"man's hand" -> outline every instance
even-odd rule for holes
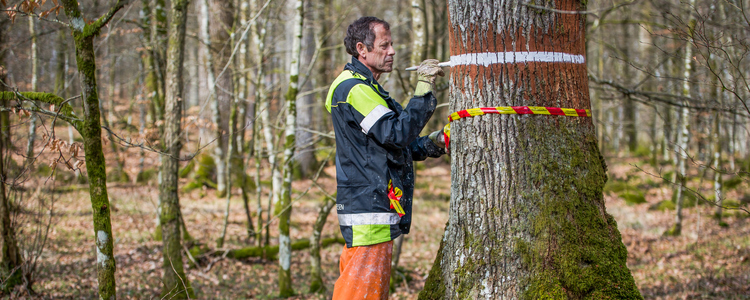
[[[417,70],[418,77],[418,81],[415,89],[414,96],[422,96],[433,90],[433,86],[435,82],[436,76],[444,76],[444,73],[441,67],[438,66],[439,61],[435,59],[427,59],[422,62]]]

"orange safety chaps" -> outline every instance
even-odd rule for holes
[[[392,241],[372,245],[347,248],[345,244],[340,259],[340,277],[335,283],[333,295],[333,300],[375,300],[388,299],[391,268],[391,261],[393,245]]]

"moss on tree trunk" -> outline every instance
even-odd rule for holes
[[[543,115],[486,115],[456,120],[451,125],[452,188],[449,220],[441,248],[419,299],[541,299],[642,299],[626,264],[627,252],[613,218],[605,211],[602,189],[606,180],[606,166],[599,152],[592,118]],[[451,56],[496,51],[499,62],[486,64],[471,59],[466,66],[454,66],[451,71],[451,112],[476,107],[513,106],[535,106],[590,109],[585,60],[566,60],[559,53],[550,61],[538,58],[519,62],[522,58],[554,52],[585,57],[584,17],[577,14],[564,14],[527,8],[525,1],[449,1],[451,21]],[[585,5],[575,0],[554,1],[555,9],[568,11],[585,10]],[[463,11],[477,12],[470,16]]]
[[[181,128],[182,124],[184,55],[185,35],[189,0],[174,0],[172,4],[172,17],[169,27],[169,34],[167,51],[166,92],[164,111],[164,146],[166,155],[162,157],[162,182],[160,188],[161,208],[160,220],[163,246],[163,288],[161,294],[162,298],[178,299],[195,298],[194,292],[184,272],[182,254],[182,240],[181,231],[183,227],[180,208],[178,184],[179,178],[179,160],[181,153],[182,143]]]

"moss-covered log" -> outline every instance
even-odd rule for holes
[[[451,125],[451,167],[452,185],[449,220],[440,250],[419,299],[642,299],[626,264],[627,252],[614,219],[606,212],[602,192],[606,179],[606,166],[599,152],[592,118],[546,115],[486,115],[456,120]],[[515,106],[534,106],[590,109],[585,54],[585,15],[554,12],[530,7],[533,1],[449,0],[451,54],[460,64],[451,69],[451,112],[476,107]],[[559,11],[586,11],[584,0],[559,0],[545,4]]]
[[[239,249],[231,250],[227,253],[227,257],[235,259],[243,259],[251,257],[259,257],[274,258],[279,252],[278,244],[273,246],[259,247],[248,247]],[[306,249],[311,246],[309,238],[291,243],[291,251],[297,251]],[[321,248],[327,247],[333,244],[338,244],[345,245],[345,240],[341,237],[334,238],[328,238],[321,240]]]

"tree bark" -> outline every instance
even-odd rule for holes
[[[35,22],[35,17],[29,17],[29,34],[31,38],[31,46],[30,52],[32,69],[31,72],[31,91],[37,91],[38,86],[38,65],[37,36]],[[36,114],[32,114],[29,120],[29,133],[26,153],[25,166],[30,167],[33,162],[34,154],[34,147],[36,138],[37,116]]]
[[[209,35],[205,37],[209,42],[207,46],[207,51],[211,51],[209,66],[215,77],[215,81],[208,82],[212,86],[215,99],[212,105],[213,122],[216,126],[216,146],[214,150],[214,159],[216,163],[217,184],[216,197],[224,197],[227,190],[227,182],[230,178],[227,169],[226,158],[229,154],[227,150],[230,136],[226,134],[229,130],[229,110],[233,102],[233,83],[232,76],[233,68],[224,68],[230,63],[229,59],[231,54],[230,33],[234,31],[234,8],[233,1],[227,0],[207,0],[206,4],[210,10],[212,17],[202,22],[208,22]]]
[[[688,147],[690,135],[689,104],[688,100],[683,101],[683,107],[680,108],[681,121],[679,130],[677,133],[677,145],[674,150],[676,155],[675,176],[675,181],[676,185],[674,191],[675,195],[675,224],[664,233],[667,235],[677,236],[681,234],[683,216],[682,214],[684,197],[687,180],[687,171],[686,162],[688,158]],[[683,61],[684,66],[683,79],[682,95],[684,99],[689,99],[691,95],[692,61],[692,37],[688,37],[687,43],[685,45],[685,49]],[[690,20],[687,24],[692,24],[694,19],[691,13]],[[696,0],[690,0],[690,7],[694,6]]]
[[[303,93],[307,92],[305,95],[300,97],[298,105],[296,141],[296,146],[295,163],[298,167],[299,173],[301,178],[308,178],[314,171],[317,162],[315,156],[315,146],[313,142],[313,134],[308,130],[313,129],[314,122],[315,110],[320,110],[320,106],[316,104],[316,94],[310,92],[314,87],[316,82],[320,82],[317,77],[321,74],[306,73],[303,79],[304,85],[300,88]],[[306,13],[305,18],[304,38],[302,41],[302,61],[307,70],[310,64],[314,64],[313,59],[317,45],[316,44],[314,28],[316,24],[312,13]],[[305,11],[311,11],[313,2],[309,0],[304,3],[305,7]]]
[[[8,179],[5,168],[6,158],[6,153],[9,149],[10,135],[10,114],[7,110],[0,113],[0,218],[2,222],[0,230],[0,234],[2,239],[2,251],[0,254],[0,274],[4,281],[0,286],[0,290],[6,293],[10,291],[17,285],[22,284],[22,272],[20,268],[22,261],[21,254],[18,244],[15,231],[11,219],[11,209],[6,188],[6,182],[11,182]],[[0,81],[7,82],[7,76],[5,62],[5,51],[0,48]],[[4,44],[5,29],[0,29],[0,44]],[[9,102],[7,99],[2,99],[0,103],[3,107],[7,107]],[[6,20],[0,21],[0,28],[6,28]],[[0,92],[6,91],[5,85],[0,85]]]
[[[77,1],[73,0],[63,0],[64,11],[70,21],[70,26],[75,43],[77,65],[83,101],[84,119],[79,129],[84,141],[84,147],[85,163],[89,180],[89,191],[93,214],[93,219],[96,244],[98,288],[100,299],[116,299],[116,282],[115,278],[116,264],[114,258],[114,249],[110,215],[111,211],[107,190],[105,168],[106,164],[102,149],[99,98],[96,77],[96,65],[94,45],[94,39],[99,33],[102,27],[106,25],[119,10],[127,4],[130,0],[119,0],[108,12],[89,24],[85,22]]]
[[[626,265],[627,253],[613,217],[606,213],[602,191],[606,178],[606,166],[599,152],[592,118],[539,115],[485,115],[454,121],[451,125],[451,172],[452,186],[448,225],[440,248],[420,299],[565,299],[642,298]],[[527,6],[532,1],[466,1],[450,0],[449,5],[451,24],[451,61],[465,61],[463,65],[453,66],[451,73],[451,112],[475,107],[512,106],[537,106],[590,109],[590,105],[585,58],[584,15],[556,13]],[[576,0],[554,1],[554,9],[568,11],[586,11],[586,5]],[[486,65],[470,53],[497,53],[498,63]],[[546,63],[533,58],[541,52],[556,52]],[[533,57],[522,61],[525,54]]]
[[[297,113],[296,100],[298,92],[298,85],[304,9],[302,0],[297,0],[295,6],[294,23],[294,31],[291,50],[291,57],[289,79],[289,86],[286,95],[286,109],[287,113],[286,118],[283,169],[283,176],[284,182],[282,186],[279,205],[281,209],[279,216],[279,278],[278,280],[280,296],[285,298],[294,295],[294,291],[292,286],[291,265],[290,223],[292,210],[291,194],[294,163],[296,124]]]
[[[161,294],[161,298],[180,299],[194,297],[194,293],[186,276],[183,268],[181,232],[182,222],[178,189],[179,158],[182,146],[182,114],[184,87],[183,83],[186,28],[189,0],[173,0],[171,6],[171,19],[169,23],[166,59],[166,78],[165,117],[163,144],[167,155],[162,155],[162,180],[160,189],[161,207],[160,222],[162,230],[163,254],[163,288]]]
[[[311,279],[308,293],[314,293],[325,294],[326,288],[322,278],[323,271],[321,266],[320,245],[322,231],[325,225],[328,216],[335,203],[335,199],[324,196],[319,206],[319,212],[313,227],[313,233],[310,238],[310,242],[311,246],[310,251],[310,277]]]

